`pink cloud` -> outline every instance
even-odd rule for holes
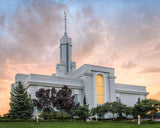
[[[160,73],[160,67],[148,67],[144,68],[141,72],[140,70],[140,73]]]
[[[122,63],[121,66],[122,68],[127,69],[135,68],[137,65],[135,62],[131,61],[126,61]]]

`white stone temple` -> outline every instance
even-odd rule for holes
[[[146,88],[145,86],[141,86],[124,84],[115,83],[116,76],[115,76],[114,72],[114,68],[104,67],[96,65],[92,65],[86,64],[83,65],[77,69],[76,68],[76,62],[72,61],[72,39],[67,35],[66,28],[66,14],[65,16],[65,31],[63,36],[60,40],[60,62],[57,64],[56,69],[56,73],[51,75],[28,74],[16,74],[15,78],[15,82],[11,86],[11,91],[17,85],[20,80],[26,88],[32,99],[35,99],[35,92],[39,90],[40,88],[44,88],[46,89],[54,87],[58,89],[66,85],[72,90],[73,95],[75,95],[75,102],[79,102],[82,106],[83,105],[84,95],[85,95],[87,103],[87,105],[88,103],[90,108],[96,107],[97,105],[102,104],[106,102],[110,102],[122,100],[120,101],[128,106],[135,106],[133,105],[137,103],[139,97],[142,101],[142,99],[146,99],[148,92],[146,92]]]

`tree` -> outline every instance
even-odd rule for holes
[[[96,113],[99,118],[100,116],[100,120],[102,118],[106,112],[105,111],[105,106],[104,105],[100,105],[98,106],[94,108],[93,107],[91,111],[92,115],[96,115]]]
[[[78,102],[77,104],[73,105],[71,109],[67,112],[70,116],[71,121],[72,119],[75,114],[76,109],[77,110],[80,105]]]
[[[150,113],[153,121],[153,115],[160,110],[160,101],[155,100],[151,99],[144,99],[146,100],[142,100],[138,105],[137,103],[134,107],[134,114],[135,112],[134,116],[137,117],[139,115],[143,118],[147,116],[147,113]]]
[[[139,96],[138,99],[137,104],[140,104],[141,101]]]
[[[50,111],[51,112],[55,110],[53,109],[56,108],[56,109],[61,111],[61,112],[63,116],[63,112],[67,112],[72,117],[76,108],[77,108],[79,104],[79,102],[76,106],[74,100],[74,95],[72,95],[72,93],[71,89],[70,89],[66,86],[63,87],[57,92],[55,88],[50,89],[46,89],[46,90],[42,88],[37,91],[36,94],[36,98],[38,99],[33,99],[34,103],[34,104],[37,108],[37,109],[46,113],[48,113],[48,114],[45,115],[49,115]],[[51,116],[48,116],[48,117],[49,118]]]
[[[75,115],[77,115],[80,119],[85,120],[90,116],[90,111],[88,107],[90,106],[88,105],[82,105],[84,106],[79,106],[77,110],[75,111]]]
[[[11,93],[11,100],[10,104],[11,108],[10,113],[10,117],[13,119],[27,119],[31,118],[33,111],[33,104],[31,99],[30,96],[29,97],[26,90],[20,81],[16,87],[15,87]]]
[[[142,118],[146,117],[146,111],[143,103],[138,103],[140,104],[135,104],[133,110],[133,114],[134,118],[137,118],[139,114],[141,117]]]
[[[160,102],[156,100],[150,99],[145,99],[147,100],[143,100],[142,99],[141,104],[143,104],[144,110],[145,108],[146,113],[151,113],[152,119],[153,121],[153,115],[160,110]]]
[[[110,102],[107,102],[103,104],[103,109],[105,113],[111,112],[110,111]]]
[[[133,113],[133,107],[127,107],[126,106],[125,111],[126,116],[134,114]]]
[[[51,93],[50,89],[46,89],[46,90],[43,88],[39,89],[35,94],[35,95],[37,99],[33,99],[34,104],[37,108],[39,111],[48,112],[48,113],[52,111],[53,107],[52,108],[51,98],[51,94],[49,93]]]
[[[116,102],[111,102],[110,105],[109,112],[111,112],[113,116],[113,121],[114,119],[115,112],[116,114],[118,111],[118,103]]]
[[[128,107],[124,104],[120,102],[119,102],[117,106],[118,108],[117,109],[117,113],[118,113],[120,118],[122,118],[122,113],[125,113],[126,111],[126,107]]]
[[[33,99],[34,106],[36,106],[39,111],[42,111],[48,114],[45,115],[48,115],[48,119],[50,119],[50,112],[54,111],[54,107],[56,106],[56,92],[55,88],[50,89],[52,90],[48,89],[46,89],[42,88],[38,90],[35,94],[35,95],[37,99]]]
[[[84,105],[88,104],[86,102],[86,96],[84,94],[83,105]]]
[[[104,109],[105,113],[110,112],[111,112],[113,116],[113,121],[114,119],[114,117],[115,113],[119,114],[117,113],[121,114],[125,112],[126,105],[125,105],[120,102],[119,103],[117,102],[108,102],[104,104]]]
[[[66,86],[62,87],[57,93],[56,98],[56,108],[60,110],[62,113],[63,115],[63,111],[64,111],[68,113],[72,116],[73,115],[73,111],[71,110],[74,110],[76,106],[75,105],[74,99],[74,95],[72,95],[72,93],[71,89],[70,89]]]

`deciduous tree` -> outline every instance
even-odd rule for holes
[[[39,111],[48,112],[48,113],[52,111],[53,109],[52,103],[51,100],[51,96],[54,95],[50,93],[53,92],[49,89],[46,89],[42,88],[40,89],[35,93],[36,99],[33,99],[34,104],[37,108]],[[51,90],[56,90],[54,88]]]
[[[48,115],[48,119],[50,119],[50,114],[53,110],[54,112],[54,108],[56,105],[56,92],[55,88],[50,89],[46,89],[42,88],[40,89],[35,93],[36,99],[33,99],[34,106],[36,106],[38,110],[49,114],[45,114]]]
[[[56,97],[56,108],[60,110],[62,113],[63,115],[63,111],[64,111],[70,114],[71,115],[73,115],[73,111],[75,108],[74,95],[72,95],[72,93],[71,89],[70,89],[66,86],[63,87],[57,92]]]
[[[91,109],[92,116],[93,115],[98,115],[96,116],[100,117],[100,119],[103,117],[106,112],[105,110],[107,109],[105,107],[107,106],[103,105],[99,105],[96,107]]]
[[[89,105],[82,105],[84,106],[79,106],[77,110],[76,109],[75,114],[79,117],[81,118],[79,119],[86,120],[90,115]]]
[[[156,100],[150,99],[145,99],[147,100],[143,100],[142,99],[141,104],[143,104],[144,110],[145,108],[146,113],[151,113],[152,119],[153,121],[153,115],[160,110],[160,102]]]

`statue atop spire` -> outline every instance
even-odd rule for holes
[[[65,26],[65,33],[63,34],[67,34],[66,29],[66,12],[64,10],[64,14]]]

